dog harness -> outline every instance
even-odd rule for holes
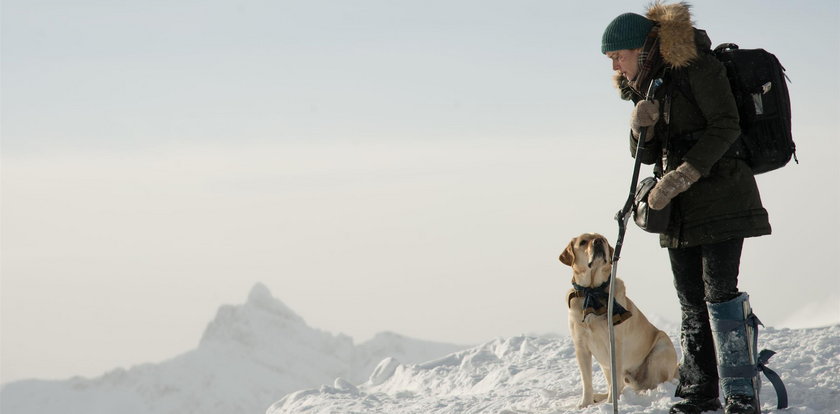
[[[611,279],[609,279],[598,287],[585,287],[572,282],[574,289],[568,296],[567,300],[569,308],[571,308],[571,301],[575,298],[584,298],[582,306],[583,312],[583,322],[588,314],[594,314],[598,316],[607,314],[607,305],[605,305],[609,297],[607,289]],[[614,298],[613,303],[613,313],[612,317],[613,325],[617,325],[630,318],[633,313],[623,308]]]

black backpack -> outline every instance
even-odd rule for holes
[[[718,45],[711,53],[725,65],[733,95],[736,101],[740,118],[741,137],[739,139],[744,151],[745,160],[752,169],[754,174],[759,174],[783,167],[793,158],[798,165],[795,153],[796,147],[791,134],[791,111],[785,71],[776,56],[762,49],[739,49],[737,45],[732,43]]]

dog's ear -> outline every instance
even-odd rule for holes
[[[568,266],[572,266],[575,259],[574,250],[573,246],[574,246],[575,239],[572,239],[565,249],[559,257],[560,262]]]
[[[608,262],[611,263],[612,263],[614,256],[614,248],[608,244],[609,251],[609,255]]]

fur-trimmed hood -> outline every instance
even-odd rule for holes
[[[663,4],[660,0],[648,6],[646,17],[658,23],[659,27],[660,51],[665,63],[675,68],[686,67],[698,55],[694,28],[691,20],[690,5],[684,2],[672,4]]]
[[[691,5],[686,2],[680,2],[672,4],[664,4],[661,0],[657,0],[649,6],[645,17],[656,22],[659,26],[660,53],[665,63],[672,68],[682,68],[688,66],[698,55],[698,49],[708,49],[712,44],[705,31],[694,29],[690,11]],[[615,86],[620,90],[623,99],[630,99],[631,93],[629,89],[628,80],[619,72],[614,77]]]

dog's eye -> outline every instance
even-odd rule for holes
[[[587,240],[582,240],[579,242],[579,246],[585,246],[587,244]]]

